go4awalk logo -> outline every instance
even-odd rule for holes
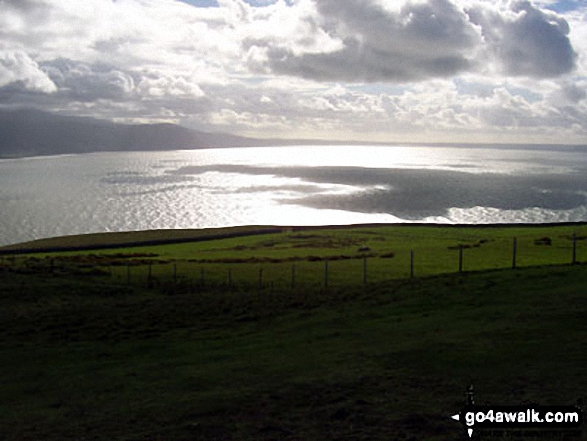
[[[468,398],[466,404],[460,412],[450,417],[464,425],[469,437],[473,436],[474,430],[494,429],[509,430],[532,429],[542,429],[550,431],[576,429],[582,424],[583,420],[582,410],[577,406],[542,406],[538,405],[516,406],[475,406],[473,396],[473,388],[471,384],[467,392]]]

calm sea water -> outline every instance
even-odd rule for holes
[[[94,232],[173,228],[193,228],[244,225],[308,225],[389,222],[481,223],[587,221],[587,149],[558,147],[546,149],[511,148],[388,147],[380,146],[302,146],[296,147],[245,148],[167,152],[102,153],[0,160],[0,244],[16,243],[46,237]]]

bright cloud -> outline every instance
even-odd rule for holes
[[[40,69],[38,64],[33,60],[24,51],[0,51],[0,87],[20,83],[24,89],[47,93],[51,93],[57,90],[56,86],[46,73]]]
[[[396,0],[216,0],[91,0],[76,2],[65,0],[4,0],[0,2],[0,107],[26,106],[118,120],[171,121],[206,130],[220,130],[253,136],[305,138],[309,137],[399,141],[561,142],[586,143],[587,135],[587,6],[574,0]]]

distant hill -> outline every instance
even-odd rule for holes
[[[19,157],[107,151],[160,151],[186,149],[265,146],[310,145],[395,145],[391,143],[342,140],[281,139],[275,138],[271,139],[249,138],[223,133],[201,132],[173,124],[120,124],[105,120],[84,117],[66,116],[30,109],[6,110],[0,109],[0,157]],[[449,147],[464,148],[486,148],[544,150],[587,151],[587,145],[505,144],[475,144],[451,143]],[[398,145],[447,146],[442,143],[404,143]]]
[[[119,124],[104,120],[82,117],[63,116],[29,109],[19,110],[0,110],[0,157],[13,157],[75,153],[83,153],[99,151],[147,151],[249,146],[270,144],[270,140],[259,140],[220,133],[210,133],[191,130],[181,126],[172,124]]]

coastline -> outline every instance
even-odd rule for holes
[[[554,144],[532,143],[528,144],[514,143],[467,143],[457,142],[453,143],[445,142],[432,143],[420,142],[383,142],[350,140],[350,141],[333,140],[277,139],[256,139],[250,138],[250,143],[243,145],[212,145],[196,146],[189,148],[149,149],[94,149],[86,151],[41,152],[4,154],[0,151],[0,161],[7,160],[15,160],[33,158],[42,158],[103,153],[126,153],[130,152],[145,153],[181,151],[213,150],[217,149],[221,150],[233,148],[247,148],[307,146],[332,146],[339,145],[343,147],[356,146],[389,147],[435,147],[442,148],[475,149],[520,150],[532,150],[537,151],[560,150],[571,152],[578,152],[587,151],[587,144]]]

